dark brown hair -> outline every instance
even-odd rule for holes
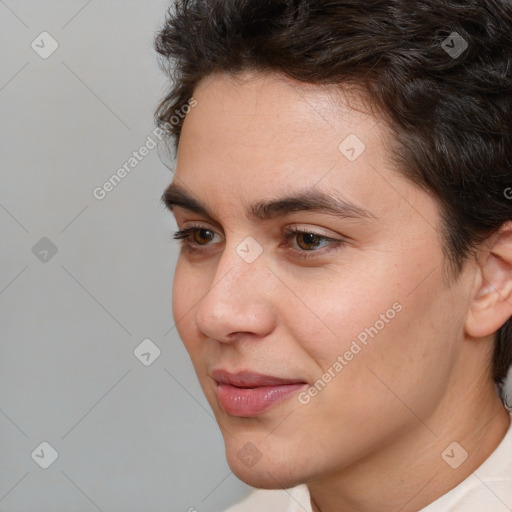
[[[443,224],[442,241],[451,276],[456,279],[474,250],[512,216],[512,177],[512,2],[506,0],[176,0],[169,10],[166,20],[155,41],[161,64],[172,80],[172,87],[155,112],[157,124],[166,130],[177,149],[183,121],[171,123],[171,119],[189,102],[199,81],[214,73],[237,74],[246,71],[274,72],[310,84],[343,84],[360,87],[393,129],[395,145],[394,157],[402,174],[439,200]],[[500,390],[512,361],[512,318],[497,333],[491,372]]]

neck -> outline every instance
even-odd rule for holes
[[[496,392],[493,382],[482,383],[478,378],[473,384],[449,394],[429,418],[419,419],[417,427],[381,450],[334,475],[308,483],[313,512],[380,512],[384,510],[394,510],[402,512],[416,512],[434,501],[463,481],[481,465],[497,447],[505,436],[510,423],[510,416]]]

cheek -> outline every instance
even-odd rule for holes
[[[412,416],[408,406],[413,407],[416,413],[428,415],[435,407],[447,385],[456,355],[457,340],[460,334],[460,323],[452,290],[443,288],[441,266],[425,280],[426,271],[412,268],[407,275],[403,266],[400,274],[390,268],[383,272],[374,272],[371,280],[355,282],[344,281],[344,285],[331,290],[329,294],[314,304],[324,304],[324,320],[334,332],[322,339],[303,338],[308,355],[316,361],[318,370],[315,379],[321,379],[320,387],[328,381],[315,399],[335,425],[341,426],[347,420],[344,411],[350,411],[350,421],[356,421],[361,428],[374,422],[376,414],[392,422]],[[411,293],[412,289],[423,280],[421,286]],[[307,329],[305,321],[301,328]]]
[[[371,352],[375,353],[377,348],[372,346],[372,340],[383,339],[404,314],[404,306],[399,287],[391,288],[390,283],[396,282],[390,268],[383,269],[380,281],[378,271],[374,268],[373,273],[361,271],[355,272],[343,272],[315,285],[310,283],[306,297],[307,308],[299,304],[300,314],[294,314],[294,333],[303,341],[304,347],[312,358],[325,370],[347,352],[349,361],[371,356]],[[290,309],[282,315],[290,315]]]
[[[196,284],[197,277],[197,273],[190,272],[179,258],[174,274],[172,293],[172,312],[177,331],[186,348],[190,352],[194,338],[193,332],[194,306],[198,304],[204,293],[201,290]]]

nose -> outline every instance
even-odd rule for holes
[[[268,335],[275,326],[275,309],[272,303],[272,289],[276,286],[272,281],[273,275],[267,266],[265,254],[260,254],[257,259],[249,263],[243,259],[234,247],[226,246],[219,260],[214,277],[206,293],[195,308],[195,320],[198,329],[209,338],[226,344],[249,334],[258,337]]]

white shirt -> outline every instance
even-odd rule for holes
[[[511,423],[505,437],[491,455],[470,475],[454,488],[418,512],[512,512],[512,410],[511,415]],[[245,499],[239,503],[229,508],[226,512],[312,512],[309,492],[306,485],[300,485],[291,489],[281,490],[255,490]]]

